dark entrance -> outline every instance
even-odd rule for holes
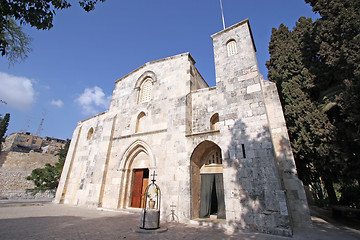
[[[149,176],[149,169],[135,169],[134,172],[133,185],[132,192],[132,196],[131,207],[138,208],[140,208],[142,206],[143,196],[144,191],[148,184]]]
[[[225,207],[224,194],[223,181],[223,177],[222,173],[218,173],[214,174],[201,174],[201,184],[200,205],[200,209],[199,218],[206,218],[212,215],[217,215],[217,219],[225,219]]]

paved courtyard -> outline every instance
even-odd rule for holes
[[[172,223],[162,224],[162,227],[167,227],[168,231],[161,233],[154,234],[138,233],[134,231],[138,229],[140,219],[140,215],[132,213],[103,211],[92,209],[63,205],[59,205],[48,202],[11,202],[2,200],[0,203],[0,239],[4,240],[31,239],[41,240],[44,239],[50,240],[54,239],[72,239],[76,240],[87,239],[198,239],[236,239],[251,240],[255,239],[268,240],[278,240],[291,239],[298,240],[302,239],[311,240],[360,240],[360,231],[349,228],[338,224],[334,225],[320,218],[313,216],[313,228],[307,229],[295,229],[293,238],[289,238],[263,234],[249,233],[238,233],[231,235],[226,234],[224,230],[211,228],[197,227],[191,225],[177,224]]]

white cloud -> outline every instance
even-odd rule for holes
[[[51,106],[52,105],[56,106],[60,108],[64,105],[63,104],[62,100],[58,99],[59,100],[54,100],[54,98],[51,102]]]
[[[102,89],[96,86],[92,88],[86,88],[82,94],[74,101],[77,103],[81,106],[83,114],[88,115],[96,114],[103,110],[108,108],[110,104],[111,98],[111,96],[106,96]]]
[[[33,88],[32,80],[25,77],[21,77],[12,75],[2,72],[0,72],[0,99],[5,101],[11,106],[21,110],[25,110],[30,109],[32,105],[35,101],[35,92]]]

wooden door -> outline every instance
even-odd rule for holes
[[[149,169],[135,169],[134,171],[134,175],[132,192],[132,196],[131,207],[140,208],[142,207],[144,199],[143,197],[143,193],[144,193],[149,181]]]
[[[133,183],[132,196],[131,207],[139,208],[141,207],[141,203],[143,186],[143,180],[144,170],[142,169],[136,169],[134,172],[134,178]]]

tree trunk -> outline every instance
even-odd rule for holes
[[[325,188],[327,192],[329,199],[331,205],[336,205],[337,203],[337,199],[335,191],[333,185],[332,181],[326,178],[323,179],[325,187]]]

